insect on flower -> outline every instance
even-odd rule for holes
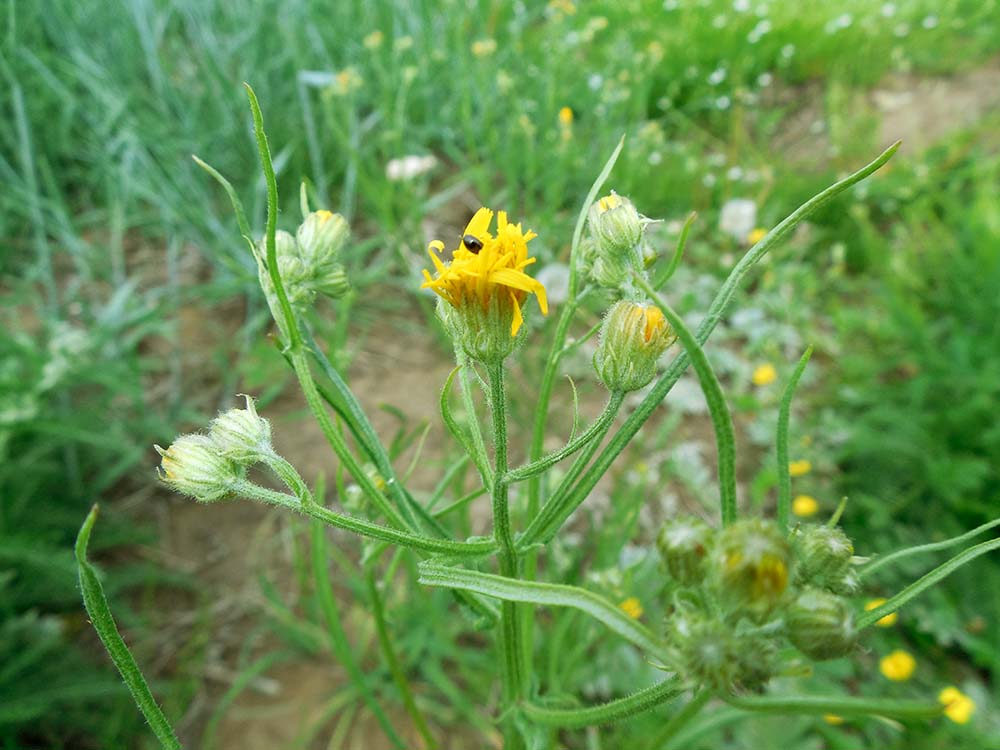
[[[465,234],[462,239],[462,242],[465,248],[470,252],[476,255],[483,249],[483,242],[477,236],[470,234]]]

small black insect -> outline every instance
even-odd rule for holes
[[[467,233],[462,239],[463,244],[467,250],[474,254],[478,254],[483,248],[483,244],[481,240],[473,235]]]

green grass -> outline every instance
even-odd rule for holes
[[[255,230],[263,227],[264,197],[241,82],[252,82],[266,111],[283,203],[282,227],[292,228],[300,180],[307,179],[321,203],[349,215],[359,241],[348,258],[357,291],[319,322],[336,365],[345,367],[389,304],[408,305],[426,242],[462,224],[477,203],[506,207],[538,230],[541,261],[564,257],[577,203],[622,132],[630,137],[612,184],[650,216],[677,219],[699,210],[689,250],[667,293],[683,314],[704,309],[703,294],[741,244],[716,230],[719,206],[730,197],[752,197],[766,227],[815,189],[877,150],[871,111],[857,107],[856,95],[888,73],[949,74],[976,66],[1000,50],[1000,14],[992,4],[969,1],[895,3],[890,17],[879,2],[773,3],[766,16],[738,10],[740,3],[587,2],[570,15],[544,3],[454,2],[225,3],[190,0],[19,3],[7,0],[0,44],[0,207],[5,337],[1,343],[0,585],[5,649],[27,655],[0,678],[0,695],[27,699],[69,678],[61,663],[81,664],[62,697],[31,703],[0,725],[0,734],[30,725],[52,744],[89,735],[99,747],[138,728],[124,700],[114,704],[118,723],[98,725],[89,707],[123,694],[79,648],[69,543],[89,503],[149,474],[147,445],[243,386],[268,399],[289,381],[261,334],[266,318],[252,263],[218,186],[188,157],[194,152],[236,184]],[[971,527],[995,514],[1000,444],[993,415],[998,398],[996,144],[987,128],[953,139],[926,159],[897,160],[892,174],[831,207],[765,267],[743,305],[763,313],[754,325],[732,322],[709,351],[752,443],[768,444],[778,400],[747,381],[755,363],[772,361],[786,378],[807,340],[818,346],[792,426],[792,450],[812,458],[817,470],[794,489],[815,492],[828,512],[842,493],[851,496],[845,521],[862,551],[882,551]],[[648,555],[623,544],[651,537],[639,505],[658,499],[667,480],[694,503],[707,492],[696,469],[683,460],[673,412],[647,440],[647,453],[615,474],[610,533],[588,535],[560,550],[551,576],[584,576],[610,598],[638,594],[655,623],[658,572]],[[1000,582],[1000,570],[984,560],[915,607],[898,632],[879,633],[879,649],[908,645],[928,668],[919,689],[933,692],[942,680],[979,685],[972,663],[999,684],[995,641],[969,624],[978,616],[996,622],[1000,601],[977,598],[984,581]],[[407,668],[422,675],[424,699],[450,721],[488,731],[475,709],[490,699],[472,677],[477,667],[446,648],[468,625],[448,615],[446,595],[389,597]],[[546,683],[595,698],[627,691],[626,676],[651,671],[587,630],[573,613],[556,613],[545,627],[572,645],[564,662],[546,664]],[[234,299],[241,304],[230,329],[207,328],[208,356],[224,367],[238,360],[218,389],[197,401],[189,389],[198,376],[181,365],[180,309],[195,305],[207,322]],[[758,719],[731,746],[760,747],[799,732],[835,747],[851,747],[853,729]],[[324,620],[308,590],[274,626],[304,654],[326,649],[311,639]],[[791,158],[779,146],[790,115],[813,106],[825,132]],[[440,165],[409,183],[388,180],[385,163],[408,154],[435,155]],[[755,502],[770,503],[775,477],[769,455],[746,468]],[[653,722],[641,721],[601,735],[608,748],[652,730]],[[880,747],[905,742],[889,728],[866,725],[861,736]],[[975,736],[945,727],[924,742],[976,746]],[[870,657],[855,671],[834,669],[816,680],[850,680],[876,674]],[[405,290],[402,303],[374,301],[365,291],[386,285]],[[364,599],[364,586],[344,558],[345,594]],[[138,539],[123,523],[99,534],[104,543]],[[371,678],[383,699],[396,700],[386,669]],[[446,487],[449,500],[462,496],[464,473]],[[983,737],[998,720],[984,705]],[[571,127],[559,124],[563,106],[575,113]],[[720,733],[709,733],[700,746],[719,747]],[[879,578],[887,593],[903,578]],[[528,361],[526,380],[542,365]]]

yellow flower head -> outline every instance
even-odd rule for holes
[[[764,386],[773,383],[777,378],[777,371],[773,365],[766,363],[755,368],[752,374],[752,382],[758,386]]]
[[[901,650],[896,650],[881,659],[879,665],[881,673],[888,679],[894,681],[905,681],[911,678],[916,668],[916,662],[913,656],[908,652]]]
[[[562,126],[567,127],[571,126],[574,120],[574,114],[572,108],[565,106],[559,110],[558,117],[559,122]]]
[[[759,227],[752,230],[747,237],[747,244],[753,245],[762,240],[767,234],[767,230]]]
[[[428,251],[437,273],[433,279],[426,269],[422,288],[430,288],[459,311],[466,305],[478,304],[484,312],[495,302],[509,306],[513,314],[510,327],[510,335],[515,337],[523,322],[521,307],[528,294],[535,294],[541,311],[546,315],[548,310],[545,288],[540,282],[527,275],[523,269],[537,260],[528,256],[527,243],[538,235],[531,231],[523,231],[521,224],[509,224],[506,212],[500,211],[497,215],[497,236],[489,232],[494,212],[487,208],[480,208],[466,227],[459,247],[453,251],[452,261],[446,265],[438,254],[444,250],[443,242],[436,240],[430,243]]]
[[[619,608],[627,614],[631,618],[637,620],[642,616],[644,610],[639,599],[635,597],[628,597],[619,604]]]
[[[967,695],[954,686],[950,686],[943,689],[938,696],[939,700],[944,706],[944,714],[952,721],[959,724],[968,723],[976,708],[975,702]]]
[[[806,459],[800,459],[789,463],[789,474],[793,477],[803,476],[811,471],[812,467],[811,462]]]
[[[834,726],[844,724],[844,718],[836,714],[828,714],[823,714],[823,718],[826,723]]]
[[[875,624],[880,627],[889,627],[895,624],[898,618],[898,613],[893,612],[877,620]],[[867,602],[864,607],[865,611],[870,611],[884,604],[887,600],[884,598],[876,598]]]
[[[819,509],[819,505],[815,498],[808,495],[797,495],[792,502],[792,511],[796,516],[803,517],[809,517],[815,515]]]

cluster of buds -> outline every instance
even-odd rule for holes
[[[318,293],[333,298],[341,297],[349,291],[350,285],[344,268],[340,261],[340,254],[349,237],[350,228],[343,216],[324,210],[308,212],[294,235],[282,230],[276,231],[275,242],[277,269],[290,302],[294,307],[305,308],[313,302]],[[274,289],[266,263],[266,247],[262,239],[256,250],[260,281],[276,319],[280,321]]]
[[[217,501],[231,496],[245,479],[247,468],[258,462],[272,462],[277,456],[271,444],[271,430],[269,422],[257,414],[253,400],[246,395],[246,408],[232,409],[221,414],[212,421],[208,434],[191,434],[180,436],[166,449],[155,446],[162,458],[159,474],[161,480],[177,491],[203,502]]]
[[[656,373],[658,359],[677,338],[671,326],[657,307],[620,299],[607,313],[601,328],[598,346],[594,356],[594,366],[600,380],[612,391],[629,392],[643,388],[652,380]]]
[[[839,587],[848,573],[853,549],[844,532],[834,527],[818,527],[787,536],[776,523],[758,519],[743,519],[717,531],[699,519],[683,518],[666,522],[656,541],[669,579],[673,610],[667,619],[667,635],[672,661],[669,668],[720,691],[759,690],[778,670],[777,655],[788,642],[811,660],[825,660],[847,655],[856,647],[857,633],[850,608]]]
[[[633,273],[644,273],[649,254],[645,242],[645,228],[654,221],[640,215],[630,200],[613,192],[593,203],[588,212],[589,236],[584,247],[584,263],[592,280],[600,286],[628,297],[634,296]]]

